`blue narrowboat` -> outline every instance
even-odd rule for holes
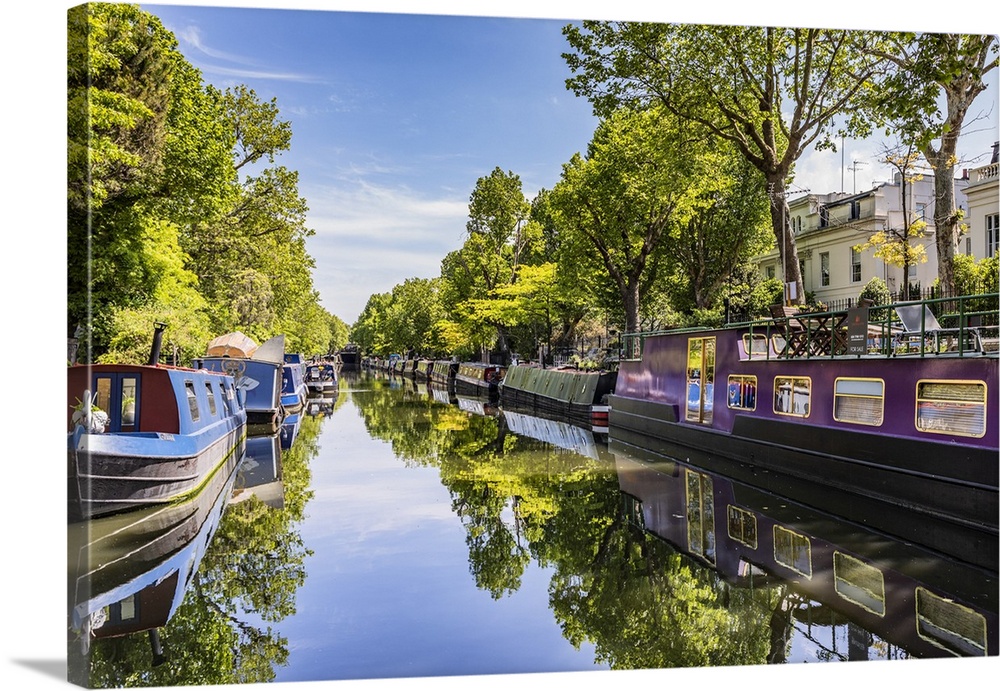
[[[259,346],[250,338],[239,332],[233,332],[216,338],[210,343],[205,356],[194,360],[194,367],[225,373],[235,377],[238,388],[245,391],[246,399],[247,423],[255,433],[269,433],[277,431],[284,415],[281,400],[282,375],[284,367],[284,335],[274,336]]]
[[[296,414],[302,411],[306,402],[308,391],[305,380],[305,362],[303,356],[297,353],[285,353],[282,376],[281,405],[285,416]]]
[[[862,507],[853,518],[862,521],[881,504],[897,504],[964,527],[995,544],[998,531],[998,437],[998,353],[988,346],[997,327],[996,307],[976,314],[972,297],[933,303],[967,319],[947,333],[907,332],[891,317],[898,306],[858,307],[847,311],[807,314],[711,329],[689,329],[625,335],[615,390],[610,396],[609,437],[640,448],[683,459],[687,453],[701,452],[708,467],[772,490],[799,482],[821,483],[827,490],[813,499],[829,510],[843,504]],[[992,327],[965,327],[970,315]]]
[[[171,366],[99,364],[68,367],[68,391],[70,404],[68,441],[69,519],[80,520],[146,506],[175,501],[196,492],[219,467],[242,456],[247,432],[247,414],[233,377],[221,373]]]

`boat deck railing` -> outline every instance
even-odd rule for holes
[[[775,306],[771,317],[720,327],[720,330],[741,330],[740,359],[816,359],[872,357],[942,357],[997,356],[1000,344],[1000,306],[997,293],[926,299],[878,305],[863,302],[853,309],[829,311],[805,311],[789,307]],[[641,360],[647,338],[667,334],[705,332],[705,328],[685,328],[662,331],[629,333],[621,335],[621,361]]]

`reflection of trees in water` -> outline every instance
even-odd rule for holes
[[[275,667],[288,663],[288,642],[269,626],[295,612],[295,594],[306,578],[304,562],[311,553],[296,530],[311,497],[309,461],[316,456],[320,421],[305,417],[292,448],[282,452],[283,509],[271,508],[255,497],[227,507],[218,529],[181,604],[169,622],[158,631],[167,659],[154,668],[151,648],[146,633],[94,641],[90,651],[92,687],[204,685],[265,682],[273,680]]]
[[[595,460],[508,432],[503,417],[478,416],[382,381],[353,395],[371,436],[391,442],[394,452],[408,464],[438,467],[442,482],[451,492],[453,509],[466,528],[470,570],[478,586],[498,599],[516,591],[531,560],[555,570],[549,587],[551,608],[567,639],[576,647],[590,641],[595,647],[597,660],[617,669],[756,664],[766,663],[770,650],[776,659],[784,656],[790,630],[782,618],[783,589],[772,587],[747,588],[728,585],[712,570],[628,522],[614,466],[605,459]]]

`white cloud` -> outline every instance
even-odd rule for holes
[[[411,277],[432,278],[439,275],[441,261],[447,253],[462,246],[468,212],[467,200],[460,198],[426,199],[407,189],[392,189],[361,182],[348,184],[301,190],[309,201],[308,225],[317,232],[308,242],[309,252],[316,262],[314,282],[325,308],[349,324],[354,322],[372,294],[388,292],[396,285]]]

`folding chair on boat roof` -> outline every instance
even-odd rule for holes
[[[929,338],[933,339],[935,353],[940,352],[940,342],[942,335],[957,339],[962,329],[957,328],[946,328],[942,327],[929,307],[924,304],[895,306],[895,311],[903,325],[903,330],[896,335],[896,344],[909,344],[919,339],[921,345]],[[973,334],[978,343],[978,336],[968,327],[965,331]]]

